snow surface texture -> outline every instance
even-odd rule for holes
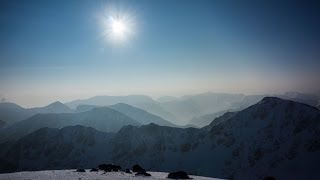
[[[73,180],[77,179],[86,180],[106,180],[104,179],[113,180],[150,180],[167,179],[168,173],[164,172],[147,172],[152,175],[150,176],[152,177],[137,176],[136,177],[134,173],[130,174],[122,172],[110,172],[104,173],[103,171],[95,172],[91,172],[87,169],[86,172],[76,172],[76,170],[49,170],[45,171],[30,171],[18,172],[14,173],[0,174],[0,179],[11,180],[30,180],[28,179],[37,180]],[[195,180],[219,180],[215,178],[214,178],[195,176],[188,176],[191,178]]]

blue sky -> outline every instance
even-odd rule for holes
[[[185,94],[207,92],[206,91],[250,94],[271,93],[280,93],[286,91],[319,91],[320,43],[320,5],[311,2],[269,1],[250,2],[202,0],[198,1],[165,0],[89,1],[33,1],[13,1],[0,1],[0,96],[25,106],[37,106],[44,105],[56,100],[64,101],[104,94],[109,95],[144,94],[156,97],[163,95],[171,95],[180,96]],[[134,19],[134,27],[126,42],[114,43],[101,35],[105,28],[99,19],[109,13],[108,11],[118,11]]]

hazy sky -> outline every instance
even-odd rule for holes
[[[299,91],[320,91],[320,75],[320,4],[291,1],[262,1],[256,2],[232,1],[170,0],[86,1],[51,1],[47,0],[29,1],[1,0],[0,5],[0,96],[24,106],[41,106],[57,100],[66,101],[98,95],[113,95],[144,94],[156,97],[163,95],[181,95],[208,91],[251,94],[268,93],[279,93],[290,90]],[[132,19],[131,33],[124,42],[115,42],[102,35],[106,28],[100,20],[112,13],[116,12]]]

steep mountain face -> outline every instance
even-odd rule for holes
[[[224,139],[234,143],[230,147],[232,150],[232,157],[225,160],[224,173],[228,177],[241,177],[245,179],[256,179],[269,174],[274,175],[280,179],[302,179],[306,177],[314,178],[318,176],[313,172],[315,167],[315,162],[320,163],[319,155],[320,151],[319,141],[317,137],[320,132],[320,114],[318,110],[310,106],[290,101],[282,100],[278,98],[264,98],[261,102],[238,113],[230,119],[212,127],[210,133],[218,138]]]
[[[152,123],[162,126],[165,126],[176,127],[178,126],[174,124],[169,122],[169,121],[162,119],[162,118],[149,113],[146,111],[142,109],[136,108],[127,104],[121,103],[119,103],[114,105],[108,106],[108,107],[124,114],[132,118],[138,122],[144,125],[146,125]]]
[[[319,144],[320,122],[320,112],[316,108],[306,105],[276,98],[264,98],[261,102],[242,111],[232,115],[232,114],[225,120],[210,128],[208,134],[204,130],[192,129],[183,130],[170,128],[162,128],[154,125],[138,127],[127,127],[127,129],[122,129],[115,137],[116,141],[114,155],[114,160],[123,164],[138,162],[151,169],[171,170],[171,168],[179,167],[194,173],[199,174],[224,178],[239,179],[259,179],[268,175],[273,175],[282,179],[302,179],[307,176],[311,179],[318,177],[317,171],[320,170],[316,164],[320,164],[320,148]]]
[[[68,107],[60,102],[55,102],[44,107],[32,108],[27,109],[19,106],[13,103],[9,103],[5,102],[7,103],[0,103],[0,119],[1,119],[9,124],[13,124],[14,123],[28,118],[36,114],[41,113],[43,114],[48,113],[71,113],[74,111]]]
[[[237,112],[227,112],[223,114],[223,115],[216,118],[208,125],[203,127],[202,129],[207,130],[212,130],[210,129],[217,125],[223,122],[228,120],[237,114]]]
[[[193,118],[189,123],[191,125],[196,125],[194,126],[199,127],[201,128],[208,125],[216,118],[221,116],[230,110],[222,110],[224,111],[220,111],[212,114],[208,114],[198,117]]]
[[[96,96],[88,99],[78,100],[66,103],[66,105],[74,109],[78,107],[76,106],[83,105],[87,105],[104,106],[108,106],[120,103],[124,103],[129,105],[143,109],[151,113],[164,119],[170,120],[170,121],[175,119],[175,117],[171,114],[163,109],[158,103],[151,98],[147,96],[139,95],[130,95],[128,96]]]
[[[59,129],[42,128],[27,135],[14,143],[6,143],[6,149],[0,149],[0,154],[4,155],[4,151],[6,151],[5,156],[0,156],[0,166],[1,172],[12,172],[12,170],[19,171],[49,169],[59,169],[82,168],[91,168],[97,165],[108,161],[108,151],[109,147],[108,143],[113,136],[113,134],[100,132],[92,128],[80,126],[72,126]]]
[[[15,140],[25,135],[43,127],[58,128],[66,127],[67,126],[80,125],[94,128],[100,131],[109,132],[117,132],[122,126],[129,125],[137,125],[135,126],[142,125],[133,119],[119,112],[106,107],[96,108],[90,111],[85,112],[81,113],[74,113],[52,114],[38,114],[31,117],[25,120],[19,122],[7,128],[2,129],[0,132],[0,142],[4,142],[10,140]]]
[[[178,169],[182,169],[192,174],[231,179],[260,179],[265,176],[274,176],[278,179],[317,179],[318,175],[320,159],[320,111],[311,106],[277,98],[268,97],[256,104],[236,113],[225,113],[221,118],[217,118],[208,126],[201,129],[191,128],[184,129],[161,126],[153,124],[138,127],[134,126],[126,126],[109,139],[105,141],[108,147],[102,146],[100,150],[104,153],[103,157],[107,163],[115,163],[125,167],[138,163],[148,170],[161,171],[170,171]],[[51,138],[32,140],[28,141],[27,139],[35,139],[25,135],[26,139],[13,142],[10,146],[1,143],[1,147],[9,147],[0,150],[1,162],[5,162],[8,166],[4,165],[0,168],[9,167],[14,162],[12,166],[19,170],[28,168],[29,157],[21,159],[21,156],[14,156],[14,154],[28,154],[29,144],[33,143],[34,151],[43,146],[51,153],[43,156],[46,160],[56,148],[56,145],[50,145]],[[91,150],[75,155],[86,158],[95,155]],[[63,155],[68,159],[78,158],[73,154]],[[62,159],[56,162],[56,166],[65,165]],[[25,141],[29,142],[24,146],[18,145]],[[65,137],[66,143],[72,141]],[[18,152],[11,147],[17,147]],[[39,138],[45,136],[41,134]]]

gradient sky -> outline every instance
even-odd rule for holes
[[[101,95],[145,94],[156,98],[163,95],[171,95],[180,96],[185,94],[207,92],[220,92],[254,94],[271,93],[281,93],[287,91],[297,91],[320,92],[320,86],[320,4],[292,1],[245,1],[240,1],[168,0],[86,1],[68,1],[30,0],[26,1],[2,0],[0,4],[0,96],[27,107],[45,105],[57,100],[64,102],[75,99]],[[135,23],[134,32],[125,43],[113,43],[101,35],[104,30],[100,20],[110,10],[118,11],[132,17]]]

